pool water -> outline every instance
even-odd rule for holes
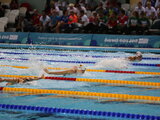
[[[11,65],[8,67],[0,67],[0,75],[16,75],[35,76],[39,76],[43,74],[46,76],[63,77],[65,76],[47,75],[42,69],[46,67],[63,68],[69,68],[76,65],[81,63],[70,63],[65,61],[84,61],[95,62],[95,64],[90,64],[84,63],[84,66],[88,69],[108,70],[131,71],[156,72],[160,72],[160,67],[150,66],[135,66],[131,64],[133,63],[160,64],[160,60],[150,59],[148,60],[144,59],[139,62],[130,62],[124,59],[126,57],[135,55],[135,53],[115,52],[100,52],[90,51],[86,52],[82,51],[68,51],[46,50],[36,50],[11,49],[0,49],[0,57],[4,59],[0,59],[0,65]],[[160,110],[159,103],[150,103],[134,101],[110,101],[106,98],[101,98],[99,97],[95,99],[70,97],[64,96],[57,96],[50,94],[26,94],[11,92],[1,92],[0,97],[0,104],[28,105],[35,106],[55,107],[59,108],[80,109],[102,111],[117,112],[124,113],[139,114],[156,116],[160,116]],[[115,85],[100,83],[83,82],[71,81],[59,81],[55,80],[41,79],[42,80],[30,82],[22,84],[17,84],[6,87],[24,88],[47,89],[54,90],[79,91],[105,93],[130,94],[128,95],[156,96],[160,98],[160,90],[157,88],[153,88],[140,86],[124,85]],[[74,120],[81,119],[86,120],[90,119],[101,120],[105,119],[108,120],[120,120],[115,118],[101,118],[88,116],[88,117],[76,115],[58,114],[49,114],[20,111],[0,110],[0,116],[1,120],[11,119],[14,120],[48,120],[52,119],[57,120]],[[102,72],[90,72],[86,71],[84,75],[66,75],[65,77],[70,78],[82,78],[95,79],[118,80],[136,81],[153,82],[160,82],[160,75],[138,74],[112,73]],[[160,54],[148,53],[143,53],[144,58],[145,57],[160,58]],[[19,69],[11,66],[25,66],[30,67],[27,69]],[[0,83],[0,87],[5,87],[6,82]],[[94,56],[102,56],[100,57],[92,57]],[[56,71],[54,70],[48,70],[51,71]],[[109,57],[102,57],[107,56]]]

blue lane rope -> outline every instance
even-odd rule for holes
[[[10,52],[0,52],[0,53],[7,54],[11,54],[20,55],[24,54],[29,55],[41,55],[46,56],[44,55],[51,56],[61,56],[65,57],[69,56],[73,56],[86,57],[99,58],[109,58],[107,57],[116,58],[121,58],[118,56],[100,56],[96,55],[98,56],[94,55],[93,56],[91,55],[87,55],[77,54],[79,55],[75,54],[50,54],[44,53],[46,54],[42,53],[24,53]],[[144,57],[141,59],[148,60],[160,60],[160,58],[154,58],[148,57]]]
[[[70,63],[83,64],[96,64],[96,62],[88,61],[72,61],[58,60],[51,60],[39,59],[40,61],[53,62],[57,62]],[[156,67],[160,67],[160,64],[153,64],[139,63],[130,63],[131,65],[136,66],[149,66]],[[30,59],[24,58],[10,58],[0,57],[0,60],[20,60],[27,61]]]
[[[97,111],[88,110],[74,109],[57,108],[49,107],[43,107],[35,106],[19,105],[14,105],[4,104],[0,104],[0,109],[16,110],[33,111],[47,113],[55,113],[72,114],[81,115],[85,115],[104,117],[110,117],[121,118],[132,119],[149,120],[160,120],[160,116],[143,115],[137,114],[123,113],[113,112]]]

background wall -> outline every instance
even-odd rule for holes
[[[10,3],[12,1],[10,0],[0,0],[0,2],[5,3]]]
[[[134,8],[137,4],[139,1],[142,1],[140,0],[130,0],[131,9],[132,8]]]
[[[42,11],[45,7],[46,0],[19,0],[19,3],[23,3],[26,2],[30,3],[33,9],[35,8],[39,11]]]

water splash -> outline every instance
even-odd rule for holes
[[[113,58],[109,59],[104,59],[99,62],[96,63],[95,66],[93,66],[96,70],[96,68],[99,69],[124,69],[128,68],[129,64],[129,62],[123,58]]]

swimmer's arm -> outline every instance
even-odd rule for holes
[[[9,79],[5,78],[1,78],[1,81],[4,82],[18,82],[19,80],[19,78],[11,78]]]
[[[132,56],[125,58],[130,61],[134,61],[136,59],[135,56]]]
[[[68,70],[55,72],[50,72],[46,69],[44,69],[45,72],[49,74],[62,75],[69,74],[73,74],[75,72],[72,70]]]
[[[13,85],[19,83],[24,83],[26,81],[24,79],[20,78],[14,78],[12,79],[5,79],[5,81],[9,83],[5,84],[8,86],[9,85]]]
[[[29,78],[32,80],[30,81],[35,80],[44,79],[45,77],[43,73],[40,77],[35,77]]]

